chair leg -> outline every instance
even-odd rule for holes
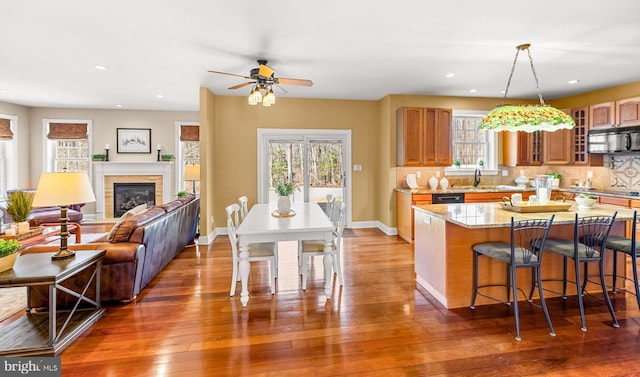
[[[233,263],[233,268],[232,275],[230,292],[230,296],[234,296],[236,288],[237,282],[239,280],[238,271],[238,264],[235,260]]]
[[[632,253],[632,266],[633,278],[635,289],[635,293],[638,305],[639,310],[640,308],[640,293],[639,289],[640,287],[638,279],[637,264],[636,255]]]
[[[537,279],[536,279],[538,287],[539,294],[542,308],[546,318],[550,332],[550,335],[555,336],[556,334],[553,328],[552,324],[546,303],[544,297],[542,286],[541,272],[539,268],[535,268]]]
[[[582,285],[578,282],[580,282],[580,263],[578,259],[574,259],[575,270],[576,280],[576,287],[579,305],[580,314],[581,320],[581,331],[587,331],[585,320],[584,308],[583,297],[583,290]],[[565,285],[566,283],[566,277],[565,279]]]
[[[470,307],[471,309],[475,309],[475,302],[477,297],[478,287],[478,261],[479,253],[478,253],[474,251],[473,254],[474,254],[473,263],[473,290],[471,303]]]
[[[305,256],[304,253],[301,253],[300,260],[301,267],[302,283],[302,288],[304,292],[306,289],[306,283],[308,271],[308,265],[307,267],[308,260],[310,257]]]
[[[276,258],[275,256],[272,258],[270,258],[270,266],[271,272],[270,270],[271,286],[271,294],[274,295],[276,291],[276,279],[277,275]]]
[[[298,264],[299,274],[302,275],[302,256],[303,258],[302,249],[302,241],[298,241]]]
[[[536,287],[536,285],[540,285],[536,277],[538,274],[539,268],[533,267],[531,270],[531,288],[528,296],[527,299],[528,302],[533,302],[532,297]]]
[[[516,340],[521,341],[520,333],[519,312],[517,294],[516,270],[515,265],[510,264],[508,265],[511,277],[510,285],[511,285],[513,293],[513,303],[514,313],[516,325]]]
[[[508,263],[506,266],[507,267],[506,272],[506,278],[507,276],[506,285],[507,295],[506,304],[510,306],[511,300],[511,267]]]
[[[274,256],[275,272],[275,277],[277,280],[278,276],[278,264],[279,256],[278,258],[279,253],[278,246],[278,242],[275,242]]]
[[[588,263],[584,263],[584,268],[583,279],[582,288],[583,296],[585,291],[586,293],[586,288],[588,277]]]
[[[341,265],[340,254],[336,252],[333,256],[334,271],[336,271],[340,286],[344,285],[343,281],[343,277],[341,269]]]
[[[616,250],[612,250],[613,252],[613,260],[612,258],[613,263],[613,267],[612,284],[612,293],[616,293],[617,272],[617,257],[618,251]]]
[[[615,315],[608,293],[606,285],[605,277],[604,272],[604,263],[602,259],[601,259],[599,263],[600,276],[602,289],[606,304],[612,317],[614,327],[619,327],[619,324]]]

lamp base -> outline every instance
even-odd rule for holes
[[[61,250],[52,255],[51,259],[54,260],[66,259],[67,258],[75,257],[75,251],[71,250]]]

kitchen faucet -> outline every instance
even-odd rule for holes
[[[480,183],[480,181],[481,173],[479,168],[476,168],[475,170],[474,177],[474,181],[473,186],[477,188]]]

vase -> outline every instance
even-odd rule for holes
[[[289,213],[291,206],[290,196],[280,196],[278,200],[277,207],[278,205],[278,211],[282,214],[284,214]]]
[[[28,221],[24,221],[22,222],[18,222],[17,225],[17,233],[20,234],[28,233],[30,230],[30,225]]]
[[[14,252],[14,253],[7,256],[1,257],[0,258],[0,273],[8,270],[12,269],[18,255],[18,252]]]

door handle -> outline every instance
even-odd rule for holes
[[[626,135],[625,133],[625,148],[626,150],[630,150],[631,148],[631,136],[628,132]]]

